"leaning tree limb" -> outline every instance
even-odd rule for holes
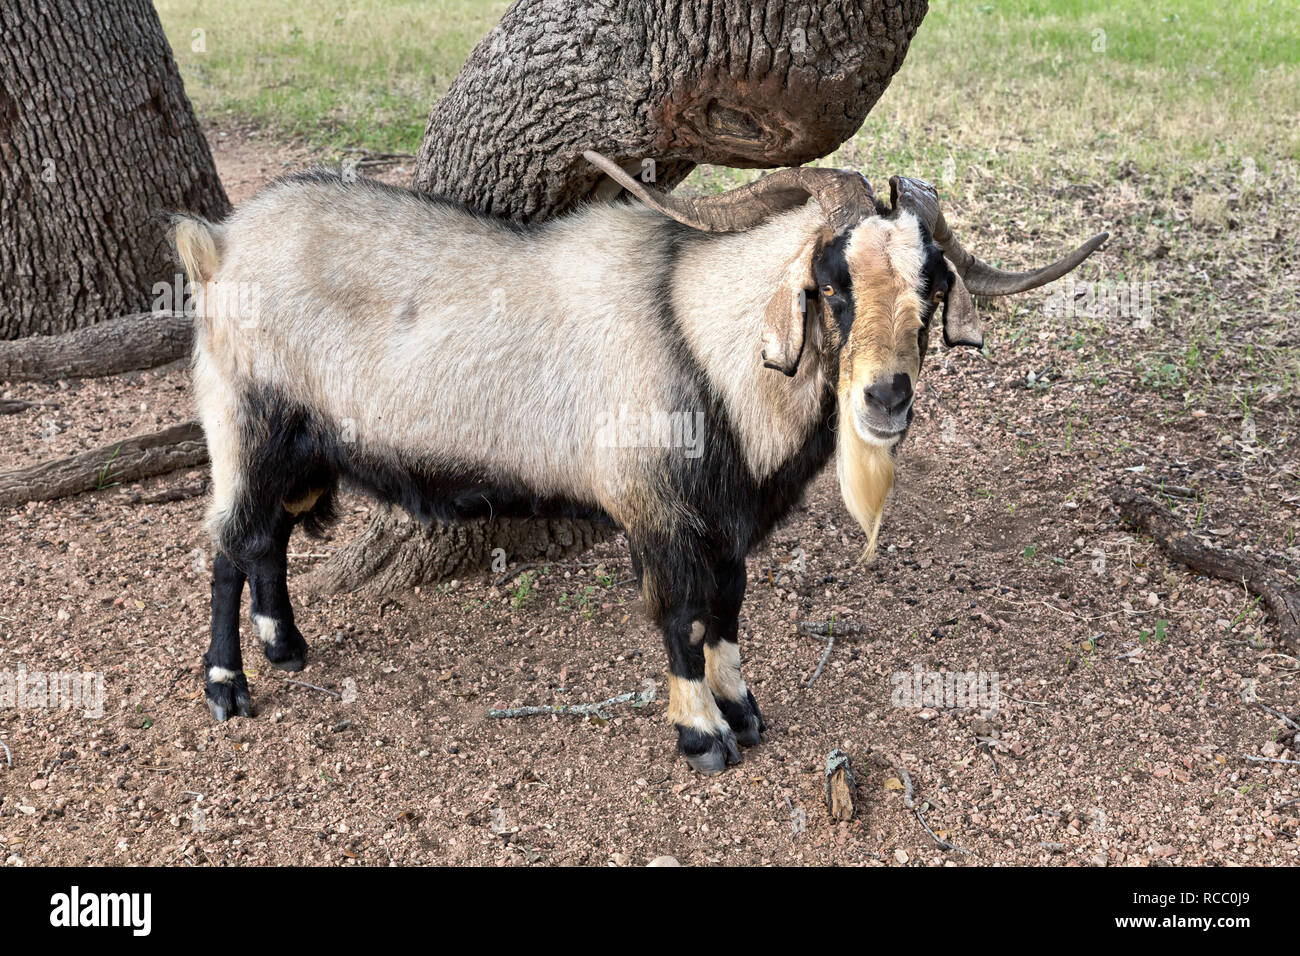
[[[602,176],[581,157],[590,148],[643,172],[642,160],[654,160],[653,178],[660,187],[673,188],[700,162],[752,169],[803,164],[825,156],[855,134],[902,64],[911,40],[927,11],[927,0],[855,0],[821,3],[690,0],[643,4],[612,0],[515,0],[476,49],[433,111],[417,159],[415,186],[490,212],[522,220],[546,219],[562,214],[598,192]]]
[[[148,312],[124,316],[60,335],[36,336],[0,342],[0,381],[25,381],[102,376],[163,365],[189,355],[192,341],[192,322],[183,312]]]
[[[1150,537],[1172,559],[1202,573],[1225,580],[1242,583],[1262,600],[1279,625],[1281,639],[1293,652],[1300,652],[1300,590],[1292,580],[1256,555],[1217,548],[1197,539],[1192,533],[1172,518],[1168,510],[1153,500],[1129,488],[1115,487],[1109,493],[1112,504],[1121,518],[1136,530]]]
[[[189,421],[160,431],[133,437],[114,444],[63,459],[0,474],[0,507],[14,507],[30,501],[50,500],[85,492],[113,487],[124,482],[138,480],[206,463],[208,455],[203,432],[197,421]]]
[[[671,190],[699,163],[753,168],[803,164],[824,156],[854,135],[901,65],[927,9],[927,0],[839,0],[823,3],[680,0],[662,3],[629,3],[619,0],[515,0],[479,45],[432,112],[416,162],[415,186],[483,211],[522,221],[543,221],[619,191],[581,156],[593,148]],[[545,559],[558,544],[605,539],[599,528],[568,529],[569,522],[475,522],[466,534],[437,525],[415,532],[399,527],[397,514],[384,512],[362,537],[341,549],[319,576],[340,590],[408,586],[486,566],[482,541],[491,538],[513,564]]]

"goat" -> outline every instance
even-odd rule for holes
[[[983,338],[970,293],[1005,295],[1049,282],[1079,265],[1107,236],[1100,234],[1061,261],[1032,273],[1004,274],[968,254],[948,229],[930,185],[894,176],[887,206],[856,171],[784,169],[724,195],[690,201],[650,188],[601,155],[586,158],[641,202],[598,203],[556,220],[527,226],[486,217],[439,198],[316,170],[274,183],[221,224],[178,216],[171,235],[197,298],[194,392],[211,455],[213,492],[207,523],[215,544],[210,643],[203,666],[207,702],[216,721],[252,714],[239,640],[239,606],[245,580],[268,661],[291,671],[305,666],[307,646],[295,624],[286,579],[286,548],[294,525],[316,532],[329,523],[340,482],[428,521],[511,515],[565,515],[611,522],[625,532],[645,606],[663,634],[670,665],[668,718],[676,726],[678,750],[697,772],[718,773],[760,739],[765,723],[743,676],[737,637],[747,555],[791,509],[833,454],[845,504],[874,549],[893,474],[893,451],[911,423],[913,389],[926,353],[932,316],[942,304],[945,342],[979,346]],[[610,426],[628,411],[691,416],[703,425],[702,441],[685,449],[664,441],[620,440]]]

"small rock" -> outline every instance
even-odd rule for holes
[[[900,848],[895,850],[894,855],[897,862],[901,864],[906,864],[909,860],[909,855],[902,849]]]
[[[675,857],[668,855],[664,855],[655,858],[648,863],[646,867],[680,867],[681,865]]]

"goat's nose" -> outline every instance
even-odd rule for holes
[[[872,405],[887,414],[894,414],[906,408],[913,396],[913,389],[910,377],[904,373],[897,373],[888,381],[878,381],[866,389],[865,394],[868,405]]]

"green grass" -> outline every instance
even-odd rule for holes
[[[948,3],[938,0],[923,22],[901,71],[846,152],[866,158],[884,156],[938,182],[950,157],[949,179],[960,179],[963,167],[994,164],[1017,167],[1020,153],[1042,151],[1119,153],[1147,166],[1164,164],[1174,147],[1182,160],[1222,154],[1300,158],[1300,134],[1291,105],[1300,97],[1300,17],[1292,0],[998,0]],[[209,120],[253,120],[324,145],[414,151],[430,108],[508,4],[502,0],[155,0],[196,109]]]
[[[155,4],[181,70],[188,93],[200,116],[209,121],[251,121],[270,126],[284,135],[305,137],[317,146],[359,146],[381,151],[415,151],[432,105],[450,83],[473,48],[494,25],[508,4],[502,0],[347,0],[156,0]]]
[[[1292,105],[1300,101],[1300,17],[1293,2],[1262,0],[1222,3],[1211,0],[993,0],[989,2],[933,2],[896,77],[859,132],[826,162],[867,168],[884,163],[957,191],[987,175],[1041,176],[1045,167],[1062,179],[1080,164],[1112,175],[1126,164],[1170,174],[1171,186],[1183,181],[1199,162],[1213,159],[1254,162],[1266,174],[1278,160],[1300,159],[1300,131]],[[751,173],[721,173],[722,182],[747,180]]]

